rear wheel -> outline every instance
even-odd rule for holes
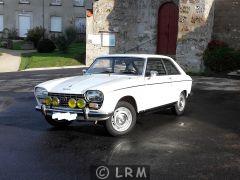
[[[185,109],[187,101],[186,100],[186,94],[183,92],[182,92],[179,97],[179,98],[178,102],[176,102],[172,110],[173,110],[173,113],[180,116],[180,115],[184,114]]]
[[[136,123],[136,111],[134,107],[130,103],[123,101],[122,101],[118,103],[115,109],[113,116],[109,118],[106,122],[106,128],[111,135],[116,136],[124,135],[130,132],[134,127]]]
[[[68,126],[73,122],[65,120],[60,120],[62,121],[52,119],[52,117],[50,116],[45,116],[46,121],[51,125],[57,127],[64,127]]]

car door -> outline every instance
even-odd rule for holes
[[[169,103],[169,99],[171,95],[171,83],[168,77],[164,66],[161,58],[148,58],[147,63],[145,75],[145,88],[146,92],[144,95],[146,108],[149,109],[155,108]],[[151,73],[154,74],[155,72],[155,75],[151,77]]]
[[[177,101],[182,90],[182,85],[183,81],[182,76],[180,72],[177,68],[172,61],[172,60],[165,58],[163,58],[163,63],[167,72],[167,75],[171,82],[170,84],[171,86],[171,93],[172,93],[171,97],[171,101],[175,102],[176,101]]]

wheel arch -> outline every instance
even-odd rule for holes
[[[188,97],[188,93],[187,90],[183,90],[182,93],[184,93],[186,97]]]
[[[187,99],[190,95],[191,91],[187,90],[182,90],[181,93],[184,93]]]
[[[120,98],[118,102],[123,101],[130,103],[132,106],[133,104],[133,106],[135,109],[137,113],[138,111],[137,103],[134,97],[132,96],[125,96],[121,98]]]

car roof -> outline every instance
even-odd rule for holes
[[[98,58],[111,57],[129,57],[144,58],[168,58],[169,60],[169,58],[173,59],[170,57],[162,55],[146,54],[110,54],[108,55],[103,55]]]

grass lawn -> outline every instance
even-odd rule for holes
[[[22,70],[32,68],[37,68],[52,67],[71,66],[82,65],[81,61],[82,62],[84,62],[84,60],[82,54],[84,54],[86,50],[85,49],[85,43],[75,43],[70,46],[70,47],[67,53],[63,53],[58,51],[54,51],[53,53],[40,53],[36,52],[32,53],[22,54],[21,63],[19,70]]]

